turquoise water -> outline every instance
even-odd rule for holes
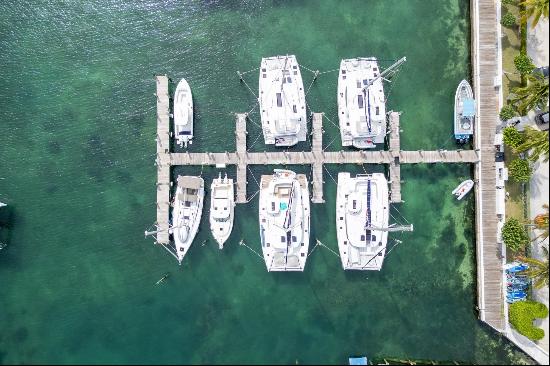
[[[155,220],[155,74],[167,74],[176,81],[185,76],[192,88],[196,107],[196,137],[190,151],[234,151],[234,112],[246,112],[254,107],[254,98],[235,73],[257,68],[262,56],[291,53],[308,69],[326,71],[337,68],[341,58],[376,55],[384,67],[403,55],[409,59],[387,90],[389,109],[402,110],[402,144],[405,149],[452,148],[451,133],[452,100],[457,83],[469,75],[469,2],[454,0],[437,1],[151,1],[125,2],[102,0],[87,4],[46,1],[4,1],[0,3],[0,137],[0,200],[11,206],[0,214],[3,240],[10,245],[0,253],[0,363],[234,363],[344,363],[350,354],[495,363],[530,362],[528,358],[485,327],[476,319],[473,197],[457,204],[448,192],[472,172],[467,165],[414,165],[402,167],[404,204],[393,207],[392,214],[398,223],[414,222],[415,233],[391,234],[404,242],[389,253],[381,273],[343,273],[339,258],[323,246],[312,252],[304,273],[267,273],[260,257],[238,243],[241,239],[258,252],[257,197],[248,204],[237,206],[235,227],[224,251],[220,251],[209,233],[205,209],[202,228],[182,266],[142,233]],[[336,252],[334,176],[340,171],[385,171],[381,166],[326,166],[325,204],[312,206],[312,235]],[[336,121],[336,73],[324,74],[313,84],[307,98],[311,110],[325,112],[330,120]],[[260,131],[257,110],[248,125],[250,150],[263,151],[261,139],[253,144]],[[324,143],[330,149],[341,149],[336,128],[326,119]],[[254,181],[275,167],[254,167],[249,175],[249,196],[257,190]],[[201,168],[174,168],[172,174],[200,173]],[[206,166],[201,173],[209,183],[217,170]],[[256,90],[257,73],[246,75],[246,82]],[[312,82],[312,74],[302,68],[306,88]],[[167,271],[171,276],[159,286],[154,285]],[[310,174],[310,167],[295,167],[297,172]],[[305,142],[294,150],[309,148]]]

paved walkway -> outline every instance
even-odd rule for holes
[[[533,63],[538,67],[549,65],[549,19],[541,17],[537,25],[533,28],[530,23],[528,24],[527,45],[527,53],[533,59]],[[530,182],[530,218],[532,219],[538,214],[544,212],[542,205],[549,203],[548,192],[549,194],[549,162],[543,162],[540,160],[535,164],[532,178]],[[549,341],[549,317],[538,322],[538,325],[544,329],[545,333],[545,337],[537,344],[546,351],[546,363],[548,363]],[[542,302],[549,306],[549,290],[546,286],[545,288],[534,291],[534,297],[537,301]],[[544,260],[541,248],[541,244],[548,246],[548,238],[542,243],[532,245],[532,256],[538,259]],[[534,231],[533,236],[539,234]]]
[[[548,195],[549,189],[549,162],[544,163],[540,160],[534,165],[534,172],[530,184],[530,218],[533,219],[536,215],[544,212],[542,205],[549,203]],[[549,350],[549,320],[548,316],[545,320],[538,321],[539,325],[545,332],[545,337],[538,343],[548,354]],[[543,303],[549,306],[549,291],[548,287],[533,291],[535,300]],[[548,246],[548,237],[543,243],[533,244],[532,247],[532,256],[541,260],[545,260],[541,249],[541,245]],[[534,230],[533,236],[539,235],[540,231]]]
[[[538,23],[535,28],[531,28],[530,24],[528,25],[527,44],[527,55],[532,58],[534,64],[538,67],[549,65],[549,22],[547,18],[540,18]]]

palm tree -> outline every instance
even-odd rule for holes
[[[526,9],[523,14],[523,20],[526,21],[533,16],[532,27],[534,28],[538,23],[540,17],[542,16],[548,18],[549,14],[549,0],[523,0],[518,4]]]
[[[527,75],[527,85],[514,88],[513,91],[513,96],[511,102],[516,108],[521,115],[525,115],[530,110],[538,106],[544,106],[547,104],[549,95],[549,85],[548,78],[538,74]]]
[[[548,248],[544,246],[541,247],[544,257],[547,258],[543,261],[534,258],[520,257],[518,259],[525,263],[529,264],[529,269],[526,270],[520,273],[526,274],[529,278],[533,280],[533,284],[534,288],[538,289],[549,285],[549,275]]]
[[[549,135],[548,131],[541,131],[533,128],[527,125],[524,130],[524,142],[515,148],[514,150],[516,153],[520,153],[525,152],[531,150],[531,154],[529,156],[529,160],[533,162],[537,161],[541,155],[544,157],[544,162],[549,161]]]
[[[543,232],[534,239],[538,239],[545,240],[549,235],[549,208],[548,204],[544,204],[543,207],[546,211],[545,213],[540,214],[536,215],[534,219],[533,220],[533,225],[534,223],[536,229],[541,230]]]

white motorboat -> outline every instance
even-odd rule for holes
[[[204,181],[201,177],[191,176],[178,176],[177,181],[177,186],[172,217],[172,227],[170,230],[173,235],[176,249],[176,254],[180,264],[190,247],[198,230],[202,215],[204,196]]]
[[[369,175],[361,174],[352,179],[349,172],[338,173],[336,217],[338,245],[343,268],[347,270],[380,270],[384,260],[388,238],[389,206],[389,201],[387,181],[383,173],[376,173]]]
[[[224,244],[230,235],[233,227],[234,215],[234,208],[235,204],[234,199],[234,190],[233,179],[229,179],[226,173],[224,178],[221,177],[221,173],[219,173],[219,177],[213,180],[211,187],[210,225],[213,236],[218,243],[220,249],[223,249]]]
[[[462,144],[467,143],[473,134],[475,114],[475,101],[473,98],[473,91],[468,81],[462,80],[457,88],[455,95],[454,114],[454,134],[456,142]]]
[[[185,79],[181,79],[177,86],[174,96],[174,132],[177,145],[187,147],[188,142],[191,145],[193,136],[193,105],[191,89]]]
[[[274,175],[262,175],[261,180],[259,207],[259,216],[261,243],[264,258],[268,271],[303,271],[307,260],[310,232],[310,211],[308,182],[306,176],[302,174],[297,174],[289,170],[275,169]]]
[[[301,141],[306,141],[307,135],[306,105],[302,79],[299,66],[294,55],[262,58],[260,69],[259,84],[259,103],[261,114],[261,120],[264,139],[266,144],[273,144],[284,147],[292,146]]]
[[[474,182],[470,179],[464,181],[457,187],[452,191],[452,194],[456,196],[457,200],[461,200],[464,196],[468,194],[473,187],[474,186]]]

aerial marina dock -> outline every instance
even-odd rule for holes
[[[247,203],[247,175],[248,165],[312,165],[312,186],[311,199],[313,203],[324,203],[323,192],[323,164],[388,164],[388,182],[390,186],[390,203],[402,203],[400,164],[437,163],[456,163],[475,164],[476,224],[476,240],[478,271],[478,305],[480,319],[499,331],[503,331],[504,317],[501,307],[503,300],[502,294],[501,261],[500,247],[496,240],[495,187],[494,182],[494,127],[496,119],[494,77],[496,57],[492,48],[495,35],[493,21],[476,13],[477,9],[494,17],[492,6],[482,6],[474,7],[472,27],[480,27],[480,35],[474,32],[472,38],[473,80],[474,92],[478,99],[474,150],[424,150],[403,151],[400,145],[400,113],[391,111],[387,113],[388,127],[388,150],[356,150],[324,151],[323,146],[323,113],[312,113],[311,151],[247,152],[247,113],[236,113],[235,137],[236,141],[236,152],[169,153],[170,140],[168,78],[165,74],[156,76],[157,95],[157,157],[156,162],[158,171],[157,198],[156,244],[169,245],[170,177],[170,167],[175,166],[215,166],[236,165],[237,171],[235,203]]]
[[[478,163],[479,155],[473,150],[401,151],[400,146],[400,112],[389,112],[389,151],[376,150],[342,151],[324,151],[322,137],[323,113],[312,113],[312,150],[297,152],[282,151],[278,152],[248,152],[246,143],[247,137],[246,123],[247,113],[236,113],[236,152],[170,153],[168,148],[170,139],[168,96],[168,77],[161,74],[156,77],[157,93],[157,167],[158,171],[157,194],[157,232],[156,241],[160,244],[168,244],[170,193],[170,168],[174,166],[237,165],[236,203],[247,203],[247,165],[312,165],[312,203],[323,203],[323,164],[385,164],[389,165],[390,199],[392,203],[402,202],[400,164],[431,163]]]

